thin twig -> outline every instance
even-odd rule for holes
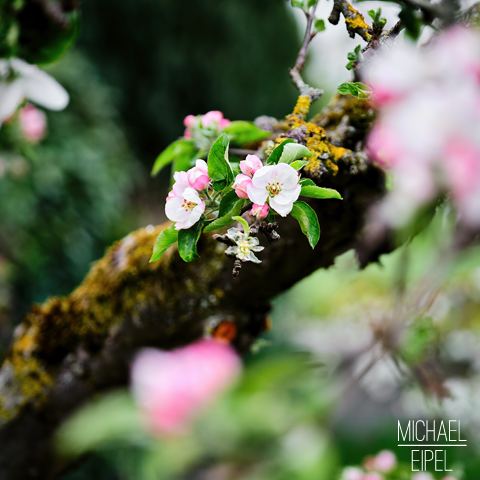
[[[305,64],[308,50],[310,43],[317,33],[312,28],[314,25],[316,4],[305,13],[307,21],[305,36],[294,66],[290,71],[290,75],[294,84],[300,92],[301,96],[307,96],[312,103],[323,94],[323,90],[310,87],[302,78],[301,73]]]

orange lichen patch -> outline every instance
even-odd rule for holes
[[[236,337],[237,333],[237,328],[236,324],[232,321],[225,321],[216,326],[212,333],[212,335],[215,339],[229,343]]]
[[[311,101],[308,96],[299,96],[299,97],[293,111],[293,115],[298,115],[304,117],[307,115],[311,104]]]
[[[345,17],[345,20],[347,24],[347,28],[350,30],[353,30],[361,35],[361,31],[365,29],[365,35],[367,39],[371,37],[371,34],[367,31],[371,28],[365,21],[363,15],[359,12],[349,3],[347,8],[354,14],[353,18]]]

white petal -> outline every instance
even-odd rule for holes
[[[275,201],[278,205],[285,205],[291,202],[292,203],[297,200],[300,194],[301,190],[301,186],[299,184],[296,188],[288,190],[284,189],[277,195],[274,197]]]
[[[208,167],[206,162],[205,161],[201,159],[197,159],[196,162],[196,167],[202,169],[200,170],[208,171]]]
[[[256,171],[252,179],[253,185],[258,188],[265,187],[270,181],[273,176],[275,176],[274,173],[275,166],[265,166]]]
[[[25,94],[30,100],[51,110],[63,110],[68,104],[69,100],[69,96],[65,89],[54,79],[49,75],[36,67],[28,66],[33,68],[29,75],[25,75],[23,78]]]
[[[0,123],[14,113],[22,101],[23,97],[24,97],[22,79],[18,79],[14,81],[9,83],[5,82],[0,82]]]
[[[270,200],[270,205],[273,210],[274,210],[279,214],[284,217],[291,212],[291,211],[293,207],[293,201],[287,204],[283,205],[276,202],[276,197],[275,197],[271,199]]]
[[[186,200],[200,205],[201,201],[197,191],[191,187],[189,187],[184,190],[183,195]]]
[[[290,189],[294,188],[297,183],[298,185],[298,172],[294,168],[289,165],[285,163],[281,163],[277,165],[277,169],[278,181],[283,184],[284,189]]]
[[[262,205],[266,202],[268,195],[268,193],[265,187],[265,186],[258,188],[252,185],[249,185],[247,189],[247,193],[249,198],[252,202],[257,204]]]
[[[166,202],[165,211],[166,215],[169,220],[177,222],[181,221],[185,218],[188,218],[188,214],[182,206],[184,199],[180,197],[174,197]]]
[[[191,212],[190,217],[190,221],[192,225],[198,221],[203,213],[205,209],[205,204],[206,203],[202,202],[194,208]]]

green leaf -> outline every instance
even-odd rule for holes
[[[221,217],[227,214],[232,209],[235,204],[239,199],[239,198],[236,193],[235,190],[232,189],[223,194],[223,196],[220,202],[219,209],[219,217]]]
[[[318,2],[318,0],[308,0],[308,2],[307,6],[310,7],[311,7],[317,4]]]
[[[348,69],[346,70],[352,70],[354,67],[354,61],[350,61],[345,67]]]
[[[244,233],[248,235],[249,233],[250,235],[250,228],[246,220],[239,216],[233,216],[232,219],[239,222],[243,225],[244,229]]]
[[[326,29],[324,20],[322,19],[317,19],[314,26],[317,33],[320,32],[324,31]]]
[[[213,188],[217,191],[221,191],[232,183],[234,178],[232,169],[228,159],[228,154],[229,140],[227,135],[224,132],[213,144],[208,155],[208,172],[209,176],[213,181]]]
[[[298,171],[306,165],[308,164],[308,161],[301,160],[297,160],[293,162],[292,161],[291,165],[294,169]]]
[[[238,216],[240,213],[245,201],[244,199],[239,199],[237,196],[237,200],[228,213],[220,217],[220,216],[208,225],[204,230],[205,233],[219,229],[224,227],[232,223],[234,217]]]
[[[408,35],[415,40],[419,37],[421,30],[421,20],[418,13],[410,7],[404,6],[399,14],[399,18],[405,26]]]
[[[350,52],[347,55],[348,60],[353,61],[356,59],[356,55],[354,53]]]
[[[419,363],[435,346],[434,342],[437,334],[433,320],[429,317],[416,319],[406,330],[400,342],[400,351],[404,360],[410,365]]]
[[[277,164],[283,152],[285,146],[290,143],[294,143],[295,142],[291,139],[287,139],[284,141],[279,145],[275,148],[267,160],[268,165],[269,164]]]
[[[225,133],[232,136],[231,140],[233,144],[240,146],[247,144],[256,142],[264,139],[271,135],[271,132],[265,131],[256,126],[254,123],[246,121],[232,121],[224,130]]]
[[[343,95],[352,94],[350,95],[357,96],[357,88],[353,83],[349,82],[345,82],[338,86],[338,92]]]
[[[181,139],[174,142],[167,147],[157,158],[154,164],[151,174],[153,176],[157,175],[163,168],[175,160],[181,159],[183,160],[188,159],[188,164],[196,153],[198,151],[193,142],[190,140]]]
[[[336,190],[332,189],[319,187],[315,185],[316,186],[302,186],[300,195],[312,198],[321,199],[342,199],[341,195]]]
[[[300,144],[294,143],[290,143],[284,146],[283,152],[280,158],[278,163],[285,163],[289,164],[295,160],[300,159],[306,157],[312,156],[312,152],[305,146]]]
[[[298,7],[303,9],[304,7],[304,1],[302,0],[291,0],[291,3],[293,7]]]
[[[314,210],[306,203],[301,201],[296,201],[298,202],[294,202],[293,207],[291,214],[299,223],[302,231],[308,239],[309,243],[313,249],[319,241],[320,235],[320,228],[317,216]]]
[[[175,228],[174,223],[172,225],[160,233],[157,238],[154,246],[152,255],[149,262],[153,262],[159,260],[168,248],[175,243],[178,239],[178,232]]]
[[[376,21],[375,20],[376,13],[375,10],[372,9],[368,11],[368,15],[372,18],[372,20]]]
[[[126,391],[115,391],[93,400],[76,412],[64,422],[56,434],[55,441],[57,447],[64,455],[79,456],[112,442],[127,442],[133,439],[143,439],[145,435],[142,417],[130,393]]]
[[[355,85],[357,88],[358,89],[366,91],[370,91],[370,87],[367,85],[363,83],[359,82],[354,82],[353,85]]]
[[[304,178],[302,179],[301,179],[299,183],[300,183],[302,187],[305,186],[316,186],[316,184],[310,179]]]
[[[178,231],[178,247],[181,258],[186,262],[189,262],[199,258],[197,250],[197,243],[199,239],[201,234],[204,221],[203,215],[198,222],[188,229],[183,229]]]

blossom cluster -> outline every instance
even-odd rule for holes
[[[151,348],[141,351],[134,360],[131,373],[133,394],[143,414],[144,420],[149,430],[159,435],[185,433],[197,415],[235,381],[241,370],[240,358],[229,344],[211,339],[205,339],[172,351],[165,351]]]
[[[240,168],[243,173],[237,175],[234,182],[233,187],[239,199],[249,199],[253,204],[250,214],[260,219],[266,218],[270,208],[280,215],[285,216],[292,211],[294,201],[298,199],[301,189],[298,172],[291,166],[285,163],[264,166],[258,156],[249,154],[245,160],[240,162]],[[175,229],[188,229],[197,222],[205,211],[208,200],[210,196],[208,189],[210,182],[207,164],[204,160],[198,159],[195,166],[186,172],[175,172],[174,177],[175,182],[167,198],[165,210],[167,218],[176,222]]]
[[[419,49],[408,43],[403,44],[377,56],[363,71],[364,81],[371,86],[374,100],[380,108],[380,117],[368,140],[368,147],[371,157],[391,170],[395,185],[380,209],[382,218],[392,226],[403,226],[410,220],[418,208],[431,202],[444,193],[451,192],[453,201],[464,223],[474,226],[480,225],[480,97],[480,40],[477,34],[463,27],[455,26],[431,41],[430,44]]]
[[[391,450],[383,450],[376,455],[366,457],[363,462],[363,466],[350,466],[343,469],[340,480],[388,480],[391,478],[399,478],[399,472],[403,472],[401,478],[405,478],[409,477],[410,469],[410,465],[403,465],[398,463],[396,456]],[[411,475],[411,480],[434,480],[434,477],[428,472],[420,472]],[[457,480],[454,476],[446,476],[441,480]]]
[[[312,180],[301,178],[300,170],[308,163],[303,158],[313,155],[308,148],[288,138],[275,147],[264,163],[257,155],[248,155],[236,165],[232,165],[229,160],[230,137],[224,132],[217,138],[208,151],[207,160],[197,159],[194,167],[184,171],[175,171],[173,186],[166,199],[165,214],[174,223],[157,237],[150,261],[157,261],[177,240],[179,254],[187,263],[199,257],[197,247],[202,231],[206,233],[226,227],[235,221],[243,225],[243,232],[234,227],[229,229],[225,236],[216,235],[217,240],[228,245],[226,256],[234,256],[242,262],[261,263],[254,253],[264,249],[252,234],[262,231],[270,241],[281,238],[274,229],[277,225],[273,218],[278,215],[284,217],[290,214],[297,219],[311,247],[315,247],[320,237],[320,228],[315,210],[305,202],[297,201],[300,195],[320,199],[342,198],[336,190],[318,187]],[[183,146],[173,144],[167,149],[170,161],[177,153],[182,155]],[[239,263],[235,264],[234,275],[238,274]],[[251,230],[248,221],[256,224]],[[250,217],[244,217],[248,212]]]
[[[192,133],[195,128],[199,128],[214,130],[222,130],[229,126],[231,122],[230,120],[224,118],[222,111],[210,111],[205,114],[197,116],[191,115],[186,116],[184,120],[184,124],[186,128],[184,135],[185,138],[192,138]]]

